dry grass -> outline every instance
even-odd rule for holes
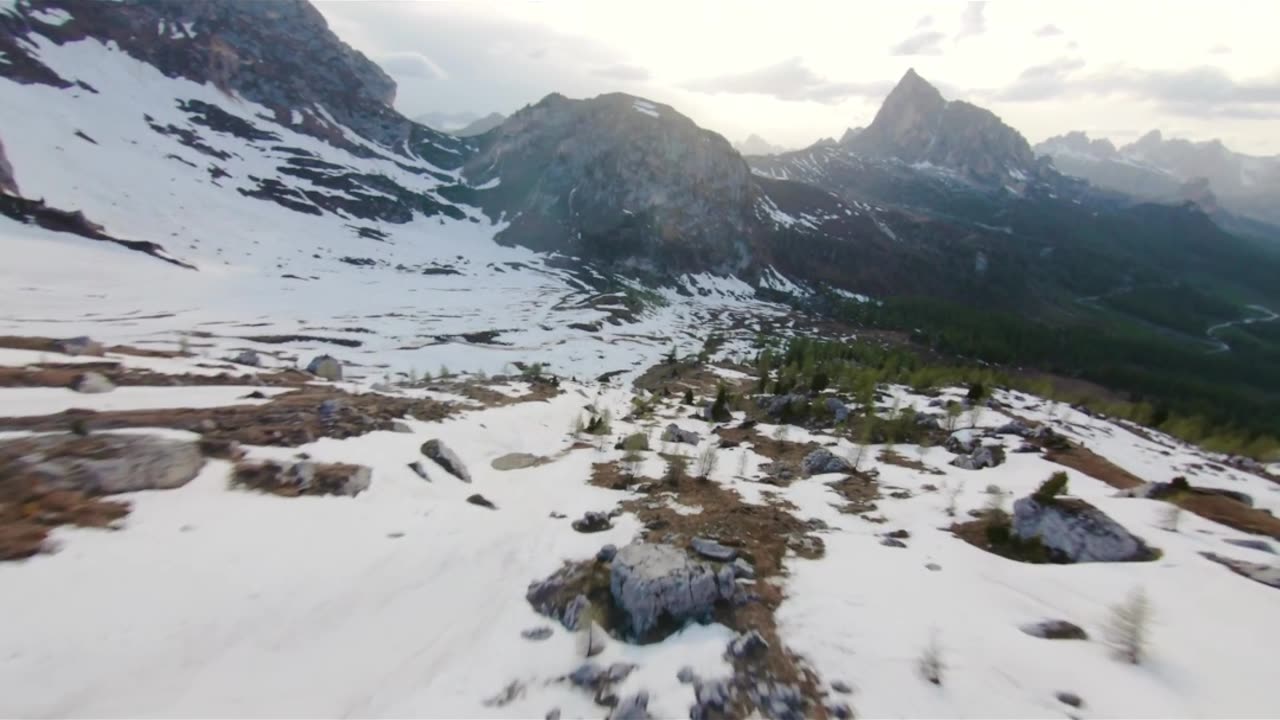
[[[881,450],[878,459],[884,463],[898,466],[933,475],[945,475],[946,473],[931,466],[929,466],[918,460],[914,460],[903,455],[893,450],[887,448]]]
[[[22,559],[36,554],[45,549],[48,534],[53,528],[63,525],[86,527],[110,527],[130,512],[128,503],[106,500],[73,490],[51,489],[42,485],[37,476],[17,459],[23,454],[21,443],[10,443],[0,457],[0,561]],[[91,447],[83,447],[82,452],[91,452]]]

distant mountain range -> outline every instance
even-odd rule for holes
[[[734,143],[734,148],[741,154],[745,156],[750,155],[770,155],[779,154],[787,151],[787,148],[769,143],[757,134],[751,134],[743,141],[738,143]]]
[[[415,116],[414,121],[432,128],[444,131],[458,137],[469,137],[486,132],[501,124],[507,117],[498,112],[491,113],[482,117],[472,113],[437,113],[433,112]]]

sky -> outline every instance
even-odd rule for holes
[[[333,31],[379,64],[398,82],[397,108],[410,117],[431,113],[456,117],[512,112],[553,92],[580,98],[618,90],[665,103],[736,143],[754,133],[779,146],[801,147],[871,121],[884,96],[910,67],[948,96],[987,107],[1034,142],[1075,129],[1124,145],[1151,129],[1193,140],[1220,139],[1234,150],[1251,154],[1280,155],[1280,57],[1274,37],[1280,22],[1280,0],[1239,0],[1222,2],[1058,0],[979,2],[859,2],[648,0],[549,0],[545,2],[316,0]]]

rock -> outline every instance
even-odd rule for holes
[[[850,707],[847,703],[837,702],[839,703],[828,703],[827,710],[829,715],[840,720],[848,720],[854,716]]]
[[[720,715],[724,712],[731,702],[731,689],[729,683],[725,680],[701,681],[694,679],[695,704],[690,712],[690,719],[695,720],[702,720]]]
[[[898,539],[910,539],[910,532],[905,529],[899,529],[897,530],[891,531],[884,534],[886,537]]]
[[[695,682],[697,679],[697,675],[691,666],[682,666],[678,671],[676,676],[678,681],[682,684],[689,684]]]
[[[66,339],[58,340],[53,343],[54,349],[60,353],[73,356],[86,355],[101,356],[105,354],[105,347],[101,344],[85,335]]]
[[[880,544],[887,547],[906,548],[906,544],[895,538],[887,537],[882,540]]]
[[[729,643],[727,650],[730,657],[737,658],[755,657],[767,651],[769,644],[759,632],[754,629],[748,632],[740,634]]]
[[[1084,629],[1068,621],[1057,619],[1053,619],[1020,625],[1019,629],[1026,634],[1040,638],[1058,640],[1064,639],[1073,640],[1088,640],[1088,635]]]
[[[661,436],[662,442],[675,442],[696,445],[700,442],[700,436],[694,432],[681,429],[675,424],[671,422],[664,430]]]
[[[1201,552],[1202,557],[1226,566],[1238,574],[1263,584],[1276,588],[1280,588],[1280,566],[1242,561],[1208,552]]]
[[[431,481],[431,479],[428,475],[426,468],[422,461],[415,461],[408,464],[408,468],[424,480]]]
[[[1022,421],[1014,419],[995,429],[995,434],[1009,434],[1024,437],[1030,436],[1032,428]]]
[[[709,619],[717,602],[731,598],[733,594],[731,570],[728,591],[708,566],[691,560],[684,552],[671,546],[646,543],[633,543],[620,549],[612,562],[610,570],[610,590],[615,606],[624,615],[623,630],[636,640],[648,639],[664,615],[678,626],[692,620]]]
[[[319,404],[318,411],[318,415],[321,422],[327,425],[331,425],[337,422],[343,406],[339,400],[333,399],[326,399]]]
[[[1268,542],[1256,539],[1244,539],[1226,538],[1224,542],[1244,548],[1275,554],[1275,550]]]
[[[464,482],[471,483],[471,477],[468,471],[458,456],[451,449],[438,439],[430,439],[421,446],[422,454],[437,464],[446,471]]]
[[[599,679],[605,676],[605,671],[597,664],[593,662],[586,662],[569,674],[568,678],[571,683],[577,686],[585,688],[594,687]]]
[[[553,708],[552,710],[548,711],[544,717],[544,720],[561,720],[561,712],[559,708]]]
[[[414,431],[406,422],[397,420],[392,422],[391,429],[394,432],[408,434],[412,434]]]
[[[593,657],[603,652],[608,642],[608,636],[605,630],[597,623],[589,620],[577,638],[577,647],[580,657]]]
[[[90,371],[78,375],[71,383],[71,389],[81,393],[90,394],[96,394],[109,392],[115,389],[115,385],[110,380],[100,373]]]
[[[1100,510],[1079,500],[1058,498],[1044,504],[1029,495],[1014,502],[1012,533],[1022,541],[1037,538],[1046,549],[1070,562],[1110,562],[1140,560],[1150,557],[1150,551],[1143,542]]]
[[[241,397],[241,399],[266,399],[267,397],[262,391],[254,390]]]
[[[980,441],[980,435],[976,430],[970,429],[964,429],[953,432],[944,442],[945,449],[953,453],[960,454],[968,454],[973,452],[977,448]]]
[[[234,357],[231,361],[238,364],[256,367],[260,367],[263,363],[258,353],[252,350],[244,350]]]
[[[825,448],[819,448],[809,453],[802,462],[802,466],[806,474],[810,476],[829,473],[844,473],[849,472],[854,468],[845,460],[835,455]]]
[[[729,562],[734,560],[737,556],[737,552],[734,548],[727,547],[712,539],[701,537],[694,537],[691,542],[692,549],[700,555],[709,559],[724,562]]]
[[[1000,465],[1004,462],[1005,456],[1003,448],[998,446],[984,446],[976,447],[970,454],[958,456],[951,461],[950,465],[967,470],[979,470]]]
[[[581,628],[581,621],[585,615],[589,615],[590,601],[585,595],[579,594],[572,599],[564,609],[561,615],[561,621],[563,626],[568,630],[575,631]]]
[[[1254,506],[1252,496],[1242,492],[1218,488],[1201,487],[1188,485],[1180,479],[1173,482],[1147,482],[1137,486],[1118,491],[1115,497],[1128,497],[1161,500],[1169,498],[1181,492],[1188,492],[1200,495],[1216,495],[1226,497],[1250,507]]]
[[[290,463],[271,461],[259,462],[242,462],[236,465],[233,475],[233,483],[264,491],[287,496],[308,495],[331,495],[354,496],[368,489],[371,483],[371,469],[364,466],[335,463],[318,463],[307,461]]]
[[[600,548],[596,555],[596,560],[600,562],[611,562],[617,553],[617,547],[612,544],[607,544]]]
[[[772,417],[778,417],[782,415],[786,408],[794,404],[807,401],[807,397],[800,394],[793,393],[785,395],[765,396],[757,398],[757,405],[765,410],[766,414]]]
[[[546,626],[539,626],[539,627],[527,629],[521,632],[521,636],[525,639],[533,641],[540,641],[551,637],[553,632],[551,628]]]
[[[608,516],[604,513],[592,511],[588,511],[579,519],[573,521],[571,525],[574,530],[583,533],[592,533],[599,532],[610,529],[612,526]]]
[[[943,427],[942,422],[942,416],[935,413],[918,413],[915,419],[917,426],[927,429],[940,429]]]
[[[509,453],[494,459],[491,463],[491,467],[496,470],[503,471],[508,471],[533,467],[543,464],[549,461],[547,458],[529,453]]]
[[[1055,692],[1055,698],[1062,703],[1072,707],[1079,708],[1083,706],[1083,701],[1078,694],[1064,691]]]
[[[732,563],[732,568],[734,572],[735,578],[756,579],[756,571],[753,565],[742,558],[738,558]]]
[[[0,442],[0,454],[14,453],[17,465],[31,472],[43,487],[52,490],[75,490],[91,495],[103,495],[148,490],[165,490],[183,486],[197,475],[205,461],[198,442],[138,434],[96,433],[86,436],[67,433],[16,438]]]
[[[933,571],[939,571],[943,568],[939,564],[930,562],[925,565],[928,570]]]
[[[343,370],[341,362],[329,355],[320,355],[311,360],[306,369],[309,373],[330,381],[340,381],[343,377]]]
[[[1023,442],[1012,451],[1016,453],[1037,453],[1041,451],[1039,447],[1030,443]]]
[[[471,504],[497,510],[496,505],[481,495],[477,493],[466,498],[466,501]]]
[[[852,694],[852,687],[846,682],[838,680],[831,682],[831,689],[837,693],[846,694]]]
[[[837,423],[847,421],[850,411],[847,405],[839,399],[834,397],[827,397],[824,401],[825,407]]]
[[[647,691],[642,690],[623,699],[612,709],[608,716],[608,720],[648,720],[650,716],[647,710],[647,705],[649,698]]]

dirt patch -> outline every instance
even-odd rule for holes
[[[531,379],[498,377],[492,379],[491,383],[504,383],[510,380],[518,380],[530,383],[530,391],[522,395],[514,396],[495,390],[485,384],[477,382],[470,382],[459,384],[448,389],[451,391],[482,404],[486,408],[507,406],[527,402],[545,402],[557,397],[561,392],[558,381],[551,379]]]
[[[1046,447],[1043,455],[1045,459],[1076,470],[1119,489],[1127,489],[1144,484],[1144,480],[1121,468],[1105,458],[1084,447],[1071,443],[1067,449],[1054,449]]]
[[[1185,510],[1207,519],[1243,532],[1267,536],[1280,540],[1280,519],[1265,511],[1250,507],[1239,501],[1222,495],[1183,492],[1172,497],[1171,501]]]
[[[755,380],[749,378],[736,380],[722,377],[714,372],[702,363],[690,360],[673,363],[663,362],[648,369],[633,382],[634,387],[659,394],[665,393],[677,397],[682,396],[686,390],[692,390],[695,397],[709,398],[714,396],[720,384],[726,385],[730,392],[736,395],[742,395],[750,392],[755,387]]]
[[[985,514],[977,518],[966,522],[953,524],[949,529],[955,536],[978,548],[1014,561],[1036,564],[1044,564],[1052,562],[1048,553],[1038,540],[1023,542],[1012,536],[1008,516],[994,516],[990,514]]]
[[[849,502],[839,510],[847,514],[860,515],[878,510],[876,501],[880,499],[881,495],[878,483],[875,478],[865,473],[857,472],[835,481],[826,483]]]
[[[809,454],[822,446],[815,442],[799,443],[781,440],[763,435],[754,427],[717,427],[713,432],[720,437],[722,448],[748,444],[752,451],[770,459],[770,463],[762,466],[767,476],[762,482],[784,487],[802,476],[803,459]]]
[[[340,495],[353,496],[367,488],[370,476],[369,469],[358,465],[335,463],[281,463],[270,461],[243,461],[235,465],[230,481],[230,486],[247,488],[287,497],[295,497],[305,495]]]
[[[933,475],[945,475],[946,473],[931,466],[926,465],[922,461],[909,458],[889,449],[883,449],[878,456],[879,460],[884,463],[898,466]]]

